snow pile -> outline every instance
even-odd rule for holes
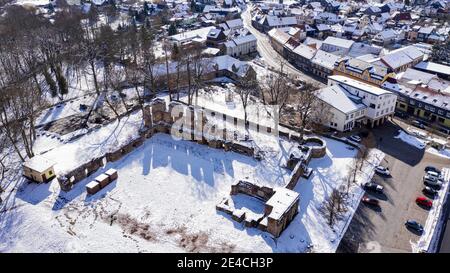
[[[443,206],[446,202],[448,195],[448,189],[450,182],[450,169],[444,168],[442,171],[444,178],[444,182],[442,187],[439,193],[438,199],[433,200],[433,206],[429,213],[427,220],[424,227],[424,232],[418,241],[416,245],[413,245],[413,252],[430,252],[432,253],[437,251],[437,243],[439,240],[439,235],[441,230],[443,226],[443,222],[447,220],[442,214],[443,210]]]
[[[426,142],[417,138],[417,137],[410,135],[405,132],[401,130],[399,130],[399,134],[396,136],[395,137],[419,149],[424,149],[426,146]]]
[[[430,147],[426,150],[426,151],[430,153],[435,154],[435,155],[450,159],[450,149],[444,149],[438,150],[434,148]]]

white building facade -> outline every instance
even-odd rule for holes
[[[348,97],[353,100],[360,100],[367,108],[365,112],[365,119],[361,121],[363,124],[367,124],[372,127],[383,124],[388,117],[392,117],[394,114],[397,97],[394,93],[371,85],[348,77],[338,75],[328,76],[328,86],[334,86],[336,85],[344,89]]]

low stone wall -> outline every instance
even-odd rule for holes
[[[291,175],[287,184],[286,184],[285,188],[292,190],[294,189],[298,182],[300,178],[304,173],[305,167],[304,161],[300,160],[296,165],[292,171]]]
[[[235,195],[239,193],[245,194],[266,201],[274,194],[274,190],[271,188],[264,186],[260,186],[247,181],[243,181],[241,180],[236,183],[234,183],[231,187],[231,191],[230,195]]]
[[[304,143],[306,143],[310,142],[318,144],[318,146],[307,146],[311,148],[311,157],[314,158],[320,158],[326,155],[326,141],[317,137],[306,137]]]

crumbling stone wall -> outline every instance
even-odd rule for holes
[[[122,153],[121,148],[120,148],[116,150],[115,151],[106,153],[106,158],[108,162],[114,162],[122,158],[123,154]]]
[[[294,189],[300,178],[304,173],[304,168],[307,166],[304,164],[304,160],[302,158],[295,166],[295,167],[292,171],[291,175],[287,184],[285,187],[286,188],[292,190]]]
[[[85,167],[87,171],[87,176],[88,176],[95,172],[100,168],[104,166],[104,158],[102,155],[101,157],[95,158],[93,159],[89,162],[83,165],[83,167]]]
[[[230,195],[235,195],[239,193],[241,193],[261,199],[265,201],[267,201],[274,194],[274,190],[272,188],[264,186],[259,186],[253,183],[247,181],[243,181],[241,180],[231,186],[231,191]]]
[[[280,218],[279,220],[268,217],[267,231],[276,237],[279,237],[282,232],[288,225],[292,220],[298,212],[299,198]]]

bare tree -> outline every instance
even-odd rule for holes
[[[274,73],[269,73],[265,78],[262,85],[261,92],[261,97],[264,104],[273,105],[278,105],[278,112],[282,111],[288,101],[290,94],[297,90],[297,88],[294,83],[289,76],[289,75],[284,72],[285,61],[283,59],[280,63],[280,68]]]
[[[249,101],[251,95],[255,95],[259,93],[259,86],[256,77],[253,73],[247,73],[246,75],[239,80],[236,86],[236,93],[238,94],[241,101],[244,112],[244,123],[247,128],[248,117],[247,108]]]
[[[304,136],[305,130],[307,128],[314,122],[316,118],[315,113],[317,113],[317,109],[315,108],[319,102],[319,98],[317,96],[318,92],[318,88],[314,85],[309,83],[305,83],[302,89],[298,95],[297,105],[297,109],[299,116],[300,138],[302,140]]]
[[[346,210],[345,204],[344,195],[343,193],[336,189],[333,189],[333,190],[330,196],[326,201],[325,199],[323,206],[324,212],[328,220],[329,227],[333,227],[336,221]]]

